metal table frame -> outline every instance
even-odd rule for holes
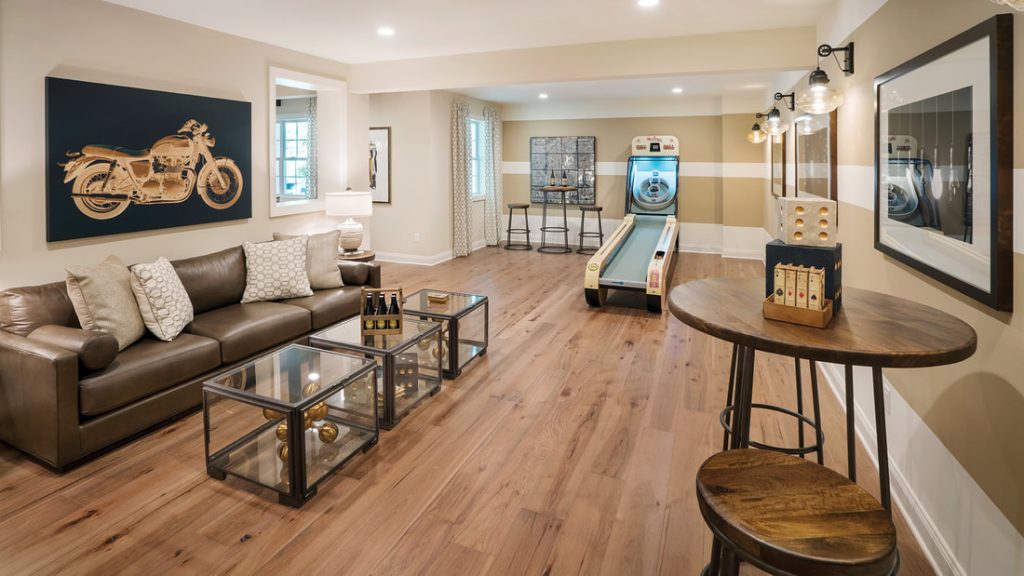
[[[489,299],[486,295],[463,293],[433,289],[423,289],[405,298],[406,304],[412,296],[424,291],[444,293],[456,296],[464,296],[481,297],[483,300],[452,315],[426,311],[404,308],[404,314],[418,318],[422,321],[447,322],[448,327],[447,336],[449,353],[448,358],[448,366],[443,368],[443,374],[445,378],[454,379],[461,375],[463,366],[475,358],[486,355],[489,342]],[[459,341],[459,321],[482,306],[484,307],[484,342],[468,341],[480,350],[464,362],[460,362],[458,345]],[[445,333],[442,329],[442,339]]]

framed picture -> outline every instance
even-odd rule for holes
[[[369,157],[368,161],[369,179],[369,184],[374,203],[391,203],[390,177],[391,153],[391,127],[371,127],[369,131]]]
[[[806,196],[817,197],[837,201],[837,112],[833,110],[830,114],[808,115],[800,118],[794,123],[795,183],[796,197]]]
[[[785,132],[777,136],[769,136],[771,152],[771,180],[772,194],[778,197],[782,197],[786,195],[786,134]]]
[[[47,242],[51,242],[249,218],[252,214],[251,173],[251,104],[246,102],[48,77],[46,81],[46,194]]]
[[[1012,310],[1012,192],[1013,131],[1012,15],[999,15],[982,23],[875,79],[876,116],[875,121],[875,246],[879,251],[989,306],[1001,310]]]

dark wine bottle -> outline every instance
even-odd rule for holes
[[[376,316],[383,316],[387,315],[388,311],[387,303],[383,294],[381,294],[379,300],[379,305],[376,311]],[[377,329],[385,329],[389,327],[388,321],[385,319],[377,319],[375,322]]]
[[[394,329],[398,329],[400,326],[400,322],[397,316],[400,314],[397,299],[397,294],[392,294],[388,310],[388,314],[397,317],[389,321],[389,328]]]
[[[553,170],[553,168],[550,173],[548,184],[550,186],[555,186],[556,182],[555,174]]]
[[[563,168],[562,172],[561,181],[561,186],[564,187],[568,186],[568,179],[566,171]]]
[[[375,328],[376,325],[373,316],[377,313],[374,304],[374,299],[372,294],[367,294],[363,314],[363,328],[367,330],[371,330]]]

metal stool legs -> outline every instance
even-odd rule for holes
[[[510,205],[509,210],[509,217],[507,231],[507,241],[504,248],[508,250],[532,250],[533,248],[530,239],[530,235],[528,206],[518,206],[514,208]],[[520,208],[524,211],[524,228],[513,228],[513,211]],[[512,234],[525,234],[525,244],[521,243],[512,243]]]
[[[576,251],[578,254],[591,255],[597,253],[597,248],[584,248],[584,239],[589,237],[598,238],[598,246],[603,245],[603,230],[600,211],[595,212],[597,213],[598,232],[586,231],[585,226],[586,219],[585,217],[588,210],[581,209],[581,222],[579,236],[579,245]]]
[[[568,242],[568,235],[567,206],[566,197],[564,191],[555,191],[551,192],[545,191],[545,201],[542,210],[542,225],[541,229],[542,241],[541,246],[537,248],[537,252],[561,254],[572,252]],[[548,226],[547,221],[548,193],[557,193],[561,194],[562,214],[562,226]],[[547,233],[562,233],[564,237],[562,244],[547,245]]]

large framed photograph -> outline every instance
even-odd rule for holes
[[[978,25],[875,79],[876,115],[875,196],[875,246],[879,251],[995,309],[1012,310],[1012,230],[1013,92],[1012,15],[999,15]]]
[[[251,171],[251,103],[239,101],[48,77],[46,81],[46,210],[48,242],[250,218],[252,214]]]
[[[797,197],[815,197],[837,201],[837,111],[828,114],[808,115],[798,118],[794,125],[795,183],[795,192]]]
[[[769,136],[771,159],[771,184],[772,194],[777,197],[784,197],[786,193],[786,133],[784,132],[776,136]]]
[[[391,127],[371,127],[369,131],[369,184],[372,197],[374,203],[391,203],[390,177],[391,153]]]

